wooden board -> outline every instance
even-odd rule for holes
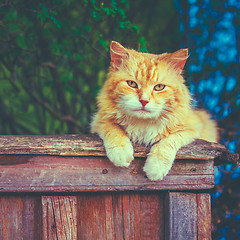
[[[211,238],[211,199],[210,194],[206,193],[200,193],[202,194],[197,194],[197,201],[198,211],[197,215],[198,219],[198,239],[203,239],[210,240]]]
[[[136,158],[129,168],[124,168],[116,167],[105,157],[67,157],[39,155],[22,155],[18,156],[12,155],[2,155],[0,158],[0,192],[65,192],[88,191],[116,191],[135,190],[139,191],[150,190],[173,190],[208,189],[214,187],[214,172],[213,161],[204,161],[176,160],[169,174],[162,181],[150,181],[142,170],[145,160],[144,158]]]
[[[152,240],[153,239],[164,239],[164,193],[151,192],[145,193],[144,192],[136,193],[131,192],[125,193],[111,192],[113,193],[84,193],[73,196],[64,196],[42,195],[44,196],[18,195],[0,196],[0,240],[41,240],[39,239],[47,240],[71,240],[100,240],[104,239],[109,240],[136,239]]]
[[[106,155],[102,140],[98,137],[94,135],[63,135],[41,136],[15,136],[8,135],[6,136],[2,135],[0,138],[0,154],[14,154],[16,155],[27,154],[68,156],[106,156]],[[225,147],[217,143],[210,143],[203,140],[197,140],[192,143],[181,148],[176,155],[176,159],[215,160],[217,164],[230,163],[235,163],[238,159],[238,155],[230,153]],[[150,148],[139,145],[134,145],[135,157],[145,157]]]
[[[42,196],[41,200],[42,208],[42,240],[73,240],[77,239],[77,196]]]
[[[57,239],[85,239],[89,240],[104,239],[142,239],[146,240],[159,239],[211,239],[211,220],[210,197],[209,193],[202,193],[207,189],[211,189],[214,185],[214,163],[236,163],[238,156],[230,153],[226,148],[220,145],[197,140],[191,144],[180,149],[171,171],[162,181],[151,181],[147,179],[142,169],[149,149],[135,144],[135,158],[129,168],[117,168],[106,157],[102,141],[97,136],[64,135],[62,136],[0,136],[0,239],[6,240]]]
[[[168,199],[169,209],[166,208],[167,212],[166,215],[169,216],[169,231],[170,232],[166,231],[166,239],[173,240],[179,239],[180,240],[190,239],[193,240],[197,240],[197,209],[196,194],[194,193],[178,193],[170,192],[169,195]]]
[[[169,192],[166,198],[166,203],[165,214],[166,218],[165,239],[170,240],[177,240],[175,239],[184,240],[188,239],[195,240],[202,239],[211,240],[211,221],[210,198],[210,194],[206,193],[198,193],[176,192]]]
[[[78,235],[78,239],[93,239],[99,240],[104,239],[108,240],[139,239],[149,240],[156,239],[164,239],[164,230],[163,195],[155,192],[147,193],[142,192],[138,194],[139,193],[108,193],[84,194],[84,196],[79,197]]]
[[[162,240],[191,239],[211,239],[211,225],[210,194],[206,193],[168,192],[164,191],[162,192],[154,191],[146,192],[142,191],[138,192],[111,192],[79,193],[72,195],[56,195],[34,194],[28,195],[22,194],[0,195],[0,239],[3,240],[36,240],[45,239],[50,240],[61,239],[68,240],[72,239],[85,240],[103,240],[142,239],[147,240],[158,239]]]
[[[41,217],[40,198],[39,196],[28,196],[24,195],[20,196],[12,195],[4,195],[0,194],[0,239],[3,240],[32,240],[32,239],[36,240],[41,239],[41,226],[40,222]]]

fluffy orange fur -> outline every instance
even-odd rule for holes
[[[128,167],[133,159],[133,151],[132,142],[138,142],[146,145],[155,143],[152,147],[145,164],[144,170],[150,180],[161,180],[170,170],[174,160],[177,151],[181,147],[192,142],[194,139],[199,138],[213,142],[217,141],[217,132],[215,122],[209,119],[209,115],[203,110],[196,110],[191,107],[191,97],[189,91],[181,74],[186,61],[188,57],[188,49],[182,49],[173,53],[165,53],[160,55],[145,53],[141,53],[134,50],[125,48],[120,44],[116,42],[112,42],[110,47],[111,59],[111,64],[107,79],[97,98],[98,111],[93,118],[91,126],[91,131],[98,134],[103,140],[108,158],[117,166]]]

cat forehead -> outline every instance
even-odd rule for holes
[[[161,60],[162,56],[166,55],[165,54],[161,54],[157,55],[159,54],[147,53],[140,52],[130,49],[132,50],[129,50],[129,56],[130,60],[131,58],[135,60],[136,61],[145,62],[143,61],[148,62],[150,62],[148,63],[154,64],[160,61],[158,60]]]
[[[151,69],[153,68],[157,70],[158,69],[165,68],[169,65],[169,61],[168,63],[167,58],[168,54],[166,53],[161,54],[143,53],[132,50],[131,52],[130,50],[129,62],[134,62],[136,63],[136,67],[141,68],[146,68]]]
[[[147,54],[145,53],[140,57],[129,59],[129,64],[128,68],[130,75],[131,75],[137,80],[142,81],[140,80],[147,81],[157,82],[162,79],[161,78],[167,74],[169,74],[169,64],[165,61],[159,57],[153,54]]]

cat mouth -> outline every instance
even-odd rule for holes
[[[134,110],[134,112],[145,113],[150,113],[152,112],[144,108],[140,108],[142,109],[138,109]]]

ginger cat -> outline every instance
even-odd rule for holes
[[[117,42],[113,41],[110,46],[111,64],[107,79],[97,98],[98,110],[93,119],[91,126],[92,133],[97,133],[103,140],[107,155],[114,165],[122,167],[128,167],[134,158],[133,154],[134,152],[131,141],[141,143],[146,145],[156,143],[152,146],[145,163],[144,170],[150,180],[160,180],[167,175],[173,163],[176,154],[179,148],[192,142],[195,138],[200,138],[208,141],[217,142],[217,131],[215,122],[209,119],[209,115],[204,110],[194,110],[191,106],[191,97],[188,89],[184,83],[184,79],[181,74],[186,61],[188,57],[188,49],[182,49],[173,53],[166,53],[158,55],[146,53],[141,53],[134,50],[125,48]]]

